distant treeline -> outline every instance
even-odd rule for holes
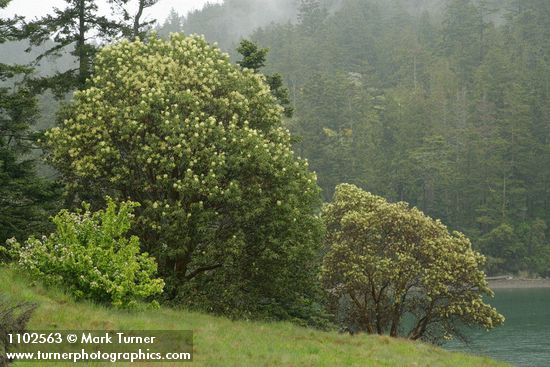
[[[236,47],[241,37],[249,37],[269,51],[265,73],[280,73],[289,89],[294,116],[286,122],[300,140],[295,147],[317,172],[326,199],[330,198],[337,182],[350,182],[389,199],[407,201],[471,237],[476,247],[491,258],[487,269],[492,273],[527,271],[547,276],[550,269],[550,243],[549,239],[550,203],[550,112],[550,3],[542,0],[418,0],[414,1],[340,0],[290,0],[266,3],[253,0],[228,0],[221,4],[210,4],[185,16],[173,11],[157,30],[162,36],[172,32],[201,33],[237,58]],[[30,56],[22,52],[26,46],[21,43],[3,43],[0,48],[5,63],[27,63],[43,51],[36,47]],[[55,125],[53,115],[57,107],[50,96],[43,96],[39,129]],[[70,56],[53,60],[43,59],[39,71],[45,75],[71,66]]]
[[[392,200],[405,200],[471,237],[478,248],[491,258],[487,269],[492,273],[526,271],[547,275],[550,269],[550,245],[548,240],[550,215],[550,73],[550,3],[542,0],[515,1],[463,0],[435,1],[383,1],[367,0],[311,1],[294,2],[296,14],[290,7],[281,24],[271,24],[255,31],[250,38],[270,50],[266,72],[281,72],[289,89],[295,115],[288,123],[301,140],[295,147],[319,174],[319,182],[329,199],[337,182],[352,182]],[[207,7],[184,18],[175,14],[158,31],[163,32],[182,30],[187,33],[201,33],[227,47],[236,42],[235,35],[243,36],[247,17],[243,16],[237,28],[227,14],[243,14],[256,8],[257,2],[240,0]]]

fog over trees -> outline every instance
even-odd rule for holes
[[[154,0],[140,0],[141,8],[130,9],[128,0],[112,0],[113,14],[102,14],[94,0],[65,0],[65,7],[38,19],[0,17],[0,247],[0,260],[45,274],[80,297],[123,307],[149,300],[244,319],[290,320],[311,326],[329,328],[343,320],[368,332],[436,341],[459,332],[461,325],[498,326],[504,318],[481,297],[490,294],[485,275],[550,277],[550,1],[537,0],[228,0],[185,14],[174,7],[166,19],[149,22],[142,12],[160,4]],[[104,282],[63,284],[62,277],[94,275],[99,261]],[[120,250],[131,252],[138,277],[126,268]],[[407,313],[415,317],[416,325],[408,334],[401,331]],[[56,238],[79,246],[60,251]],[[128,282],[110,283],[123,270]],[[116,254],[117,262],[105,262],[105,251]],[[70,261],[70,252],[78,252],[85,261]]]
[[[295,114],[287,123],[300,139],[295,148],[312,163],[328,201],[337,182],[350,182],[393,200],[407,201],[471,237],[475,247],[490,257],[487,269],[492,274],[523,271],[546,275],[550,269],[550,247],[547,239],[550,203],[547,160],[549,156],[548,63],[548,4],[540,1],[347,1],[305,1],[295,8],[299,12],[287,22],[267,24],[249,35],[256,43],[269,49],[265,73],[281,73],[288,87]],[[188,32],[211,32],[209,38],[229,45],[227,30],[223,36],[207,25],[209,20],[230,30],[233,23],[219,23],[221,16],[208,8],[182,19],[181,29]],[[234,11],[254,2],[228,2],[215,8],[221,13]]]

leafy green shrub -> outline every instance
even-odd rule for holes
[[[43,236],[41,240],[31,236],[22,246],[14,239],[8,240],[8,252],[17,262],[19,266],[29,271],[35,276],[49,283],[65,285],[77,299],[84,298],[103,303],[109,303],[116,307],[133,307],[141,300],[162,292],[164,284],[163,280],[153,277],[157,270],[157,263],[146,253],[140,253],[139,239],[135,236],[125,236],[131,226],[134,215],[132,210],[140,204],[132,202],[122,202],[117,210],[117,203],[108,198],[107,209],[91,212],[89,204],[83,203],[83,209],[72,213],[64,209],[52,219],[57,230],[48,237]]]

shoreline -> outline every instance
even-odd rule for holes
[[[531,279],[515,278],[510,279],[492,279],[488,280],[489,287],[492,289],[518,289],[541,288],[550,288],[550,279]]]

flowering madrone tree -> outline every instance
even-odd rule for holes
[[[450,233],[444,225],[403,202],[393,203],[348,184],[337,186],[333,201],[324,208],[323,217],[327,227],[327,241],[328,251],[323,261],[322,276],[325,287],[333,297],[334,310],[348,328],[374,333],[433,341],[460,335],[459,325],[477,325],[488,329],[502,323],[505,319],[496,310],[483,302],[482,295],[493,295],[480,268],[484,261],[483,256],[472,249],[470,242],[463,234],[456,232]]]
[[[282,109],[271,94],[263,76],[231,64],[228,56],[199,37],[174,34],[166,41],[152,37],[146,41],[124,42],[104,48],[97,56],[93,76],[84,90],[75,93],[74,100],[64,112],[59,126],[47,132],[47,145],[50,160],[63,175],[68,188],[75,198],[97,203],[107,194],[141,203],[136,230],[145,244],[146,250],[157,257],[160,269],[167,283],[167,296],[213,311],[239,315],[266,313],[278,317],[296,316],[311,294],[322,227],[317,212],[321,204],[315,174],[308,171],[307,162],[296,157],[291,149],[291,138],[281,119]]]

